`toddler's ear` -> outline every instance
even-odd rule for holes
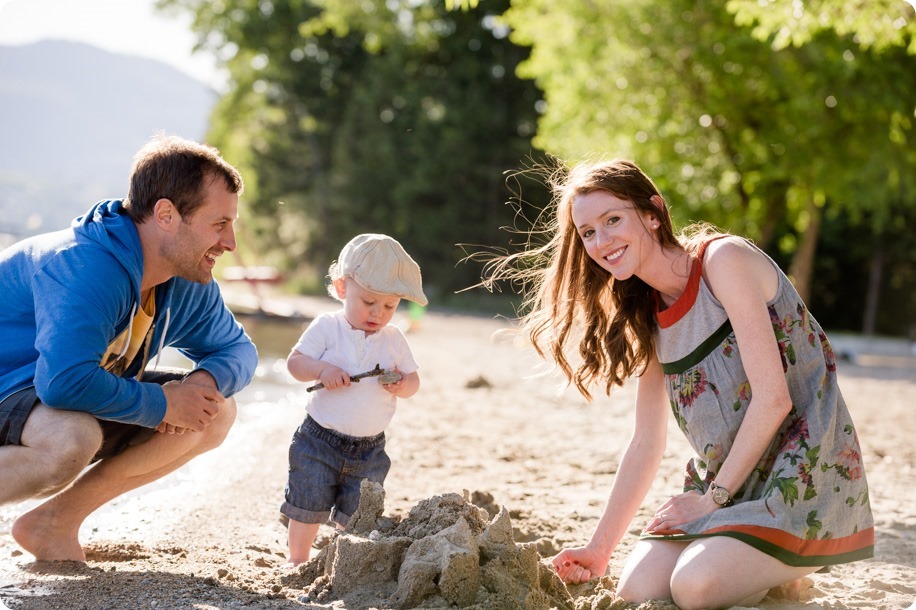
[[[346,296],[346,282],[344,278],[339,278],[332,281],[333,286],[339,299],[343,300]]]

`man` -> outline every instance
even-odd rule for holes
[[[17,543],[39,560],[86,560],[77,533],[86,517],[108,501],[163,476],[223,442],[237,410],[232,396],[250,382],[258,359],[255,347],[223,302],[211,273],[217,257],[236,248],[234,229],[242,180],[237,170],[223,160],[216,149],[173,136],[156,136],[136,154],[127,199],[100,201],[67,229],[30,238],[0,252],[0,465],[0,505],[39,497],[50,498],[16,520],[11,531]],[[158,371],[146,366],[166,345],[176,347],[196,364],[189,374]]]

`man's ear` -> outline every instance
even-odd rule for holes
[[[172,201],[167,198],[159,198],[154,205],[152,218],[159,226],[165,230],[172,230],[181,219],[179,214]]]
[[[339,278],[332,281],[333,286],[339,299],[341,300],[345,299],[346,295],[346,280],[343,278]]]

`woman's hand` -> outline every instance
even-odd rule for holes
[[[704,495],[696,491],[689,491],[673,497],[658,508],[652,520],[647,524],[645,531],[650,533],[659,532],[659,533],[675,529],[684,524],[700,518],[719,508],[708,494]]]
[[[565,582],[571,584],[583,583],[594,577],[604,576],[610,557],[605,557],[586,547],[579,547],[563,550],[551,560],[553,565],[560,578]]]

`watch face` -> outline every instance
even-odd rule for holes
[[[712,496],[714,502],[720,505],[723,505],[727,503],[729,499],[729,494],[727,490],[721,487],[717,487],[713,489]]]

